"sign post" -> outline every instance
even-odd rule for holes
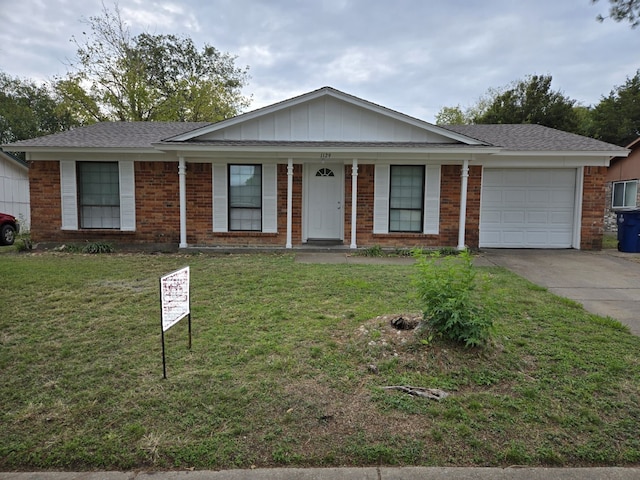
[[[161,317],[161,325],[163,372],[163,378],[167,379],[166,370],[165,341],[164,332],[166,331],[186,316],[188,317],[188,348],[191,349],[192,340],[191,335],[190,294],[189,288],[190,276],[189,266],[183,268],[160,277]]]

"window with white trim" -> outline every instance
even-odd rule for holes
[[[120,229],[120,200],[119,177],[119,167],[117,162],[77,162],[78,208],[80,228],[93,229]]]
[[[261,165],[229,165],[229,229],[233,231],[262,231],[262,170]]]
[[[638,183],[636,179],[631,181],[614,182],[612,190],[612,208],[632,208],[636,207]]]
[[[413,166],[391,165],[390,174],[389,217],[389,232],[423,232],[423,227],[424,190],[425,178],[425,167],[421,165]]]
[[[96,229],[109,229],[123,231],[136,231],[135,177],[134,161],[119,161],[115,162],[105,161],[92,162],[60,161],[61,219],[61,230]]]

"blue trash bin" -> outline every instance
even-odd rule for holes
[[[617,212],[618,236],[618,250],[622,252],[636,253],[640,252],[640,210],[635,210],[631,211]]]

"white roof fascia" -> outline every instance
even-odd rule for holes
[[[546,157],[533,156],[520,156],[514,157],[490,156],[478,158],[476,163],[481,165],[486,168],[576,168],[586,166],[609,167],[609,157],[591,157],[566,156]]]
[[[33,152],[48,153],[85,153],[108,154],[118,153],[139,154],[160,154],[163,152],[155,148],[145,147],[140,148],[132,147],[102,147],[98,148],[86,147],[55,147],[34,146],[30,147],[21,147],[19,151],[29,153]]]
[[[289,147],[281,145],[269,146],[252,145],[244,146],[221,146],[193,145],[188,143],[182,144],[174,144],[168,145],[160,143],[155,145],[159,151],[170,151],[201,152],[205,154],[208,152],[266,152],[311,153],[320,153],[324,152],[352,154],[363,153],[417,153],[450,154],[471,155],[476,154],[495,155],[501,151],[500,147],[482,147],[434,148],[396,147],[358,146],[354,147],[344,146],[293,146]]]
[[[545,157],[560,156],[565,157],[567,156],[582,157],[586,156],[591,157],[601,157],[605,156],[624,157],[629,156],[630,150],[610,151],[591,151],[587,150],[561,151],[526,151],[520,150],[514,151],[506,149],[502,149],[495,155],[502,156],[528,156]]]

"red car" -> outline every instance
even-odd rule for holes
[[[18,220],[14,216],[2,213],[0,213],[0,245],[11,245],[15,242],[16,235],[19,231],[19,224]]]

